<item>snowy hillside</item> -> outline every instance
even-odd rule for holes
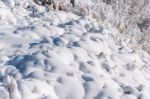
[[[81,16],[68,11],[59,11],[48,6],[42,6],[37,4],[31,0],[1,0],[0,3],[0,69],[0,99],[149,99],[150,97],[150,61],[150,57],[147,53],[140,49],[134,49],[128,46],[127,41],[120,37],[120,34],[116,28],[109,27],[109,22],[107,25],[94,19],[90,16],[83,15]]]

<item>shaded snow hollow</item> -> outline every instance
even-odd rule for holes
[[[46,7],[42,7],[37,5],[30,0],[16,0],[16,5],[10,0],[4,0],[4,2],[0,1],[0,11],[4,13],[0,13],[1,20],[0,21],[0,54],[0,99],[150,99],[150,74],[149,76],[150,69],[150,61],[149,63],[150,58],[148,54],[142,50],[136,50],[131,48],[127,46],[125,42],[119,38],[118,33],[114,29],[110,29],[103,25],[88,17],[78,16],[72,13],[54,10],[50,10]]]

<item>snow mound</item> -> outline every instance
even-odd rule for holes
[[[36,4],[30,0],[16,0],[15,5],[11,0],[7,0],[4,2],[0,2],[8,8],[10,12],[10,16],[12,15],[16,17],[10,17],[17,21],[14,23],[10,23],[9,18],[7,21],[0,26],[0,73],[0,99],[72,99],[149,99],[150,85],[150,74],[149,76],[150,68],[150,58],[148,54],[142,50],[138,50],[128,47],[125,41],[119,38],[120,37],[116,30],[108,27],[102,24],[97,22],[93,19],[89,17],[85,16],[78,16],[72,13],[63,11],[52,10],[48,8]],[[8,16],[3,17],[7,19]]]

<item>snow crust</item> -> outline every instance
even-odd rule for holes
[[[104,24],[100,23],[88,16],[81,16],[68,12],[51,9],[47,6],[41,6],[30,0],[2,0],[0,3],[0,18],[1,16],[0,24],[0,99],[150,99],[150,74],[149,76],[150,69],[149,55],[144,51],[140,49],[139,50],[130,48],[122,38],[121,39],[118,32],[115,28],[110,28]]]

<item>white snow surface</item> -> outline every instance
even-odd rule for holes
[[[49,10],[49,8],[37,5],[30,0],[2,0],[0,3],[0,99],[150,99],[150,56],[142,50],[138,49],[138,50],[130,48],[120,37],[115,29],[109,28],[104,25],[97,22],[93,19],[87,16],[78,16],[72,13],[68,12],[53,10]]]

